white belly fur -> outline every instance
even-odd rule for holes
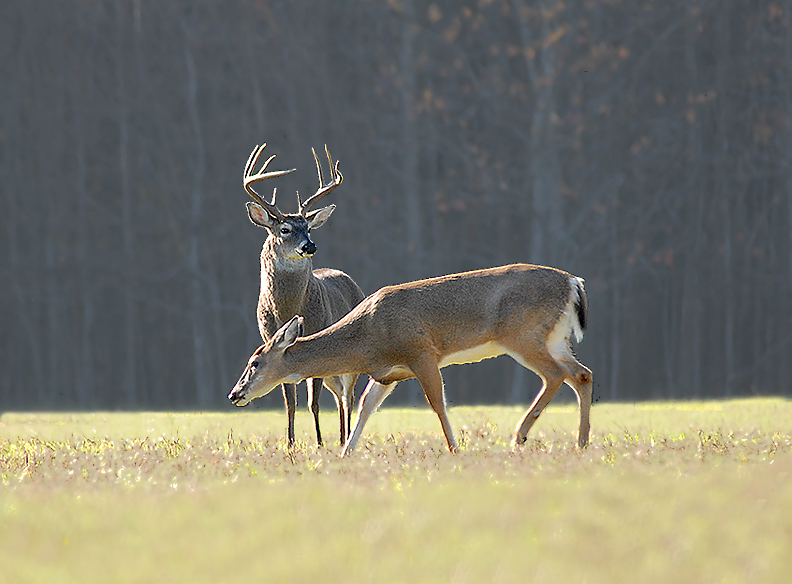
[[[440,368],[455,364],[462,364],[479,362],[485,359],[493,358],[505,354],[509,352],[493,340],[484,344],[461,351],[449,354],[441,358],[439,364]]]
[[[510,353],[496,342],[489,342],[484,344],[461,351],[455,352],[447,355],[441,358],[438,364],[438,368],[443,368],[450,365],[473,363],[487,359]],[[379,378],[390,377],[396,375],[402,375],[411,376],[414,374],[410,370],[402,366],[394,366]]]

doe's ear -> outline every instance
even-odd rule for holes
[[[323,225],[329,218],[336,206],[334,205],[329,205],[329,206],[310,212],[306,216],[309,228],[314,229]]]
[[[303,317],[298,315],[297,315],[279,329],[273,337],[273,348],[284,350],[293,345],[296,341],[298,337],[302,336],[303,332]]]
[[[255,224],[261,227],[272,229],[275,227],[277,221],[261,206],[254,202],[247,202],[246,205],[249,218]]]

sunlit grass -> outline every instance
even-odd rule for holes
[[[792,565],[792,402],[778,399],[598,405],[593,409],[591,446],[581,452],[575,446],[576,405],[551,407],[536,424],[524,449],[515,454],[507,446],[524,407],[453,407],[450,415],[462,448],[457,456],[447,453],[436,417],[428,408],[385,410],[373,415],[353,458],[341,460],[337,443],[322,449],[314,446],[309,415],[298,415],[298,447],[290,453],[283,445],[284,412],[181,414],[144,413],[48,414],[4,414],[0,419],[0,565],[8,582],[226,582],[242,578],[265,582],[520,582],[785,582]],[[336,440],[334,414],[322,419],[328,442]]]

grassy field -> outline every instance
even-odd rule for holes
[[[338,444],[321,450],[313,446],[308,414],[298,414],[298,447],[292,454],[283,449],[284,412],[188,414],[139,413],[51,414],[8,413],[0,417],[0,581],[13,583],[304,582],[551,582],[628,583],[788,582],[792,571],[792,402],[777,398],[730,401],[597,405],[592,410],[592,444],[582,453],[575,448],[576,406],[551,406],[538,422],[522,452],[511,454],[507,444],[524,407],[460,407],[449,410],[462,452],[448,454],[435,416],[428,408],[383,410],[372,416],[355,456],[340,461]],[[321,420],[328,440],[337,439],[335,414],[329,413]]]

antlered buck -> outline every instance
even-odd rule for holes
[[[367,420],[400,380],[416,377],[439,419],[450,451],[456,451],[457,445],[447,416],[441,368],[447,365],[469,363],[505,354],[539,375],[545,384],[518,425],[512,443],[515,448],[525,442],[528,431],[565,381],[577,393],[580,415],[577,444],[583,448],[589,440],[593,373],[577,361],[570,347],[570,336],[581,342],[587,319],[587,299],[582,279],[555,268],[517,264],[384,287],[362,301],[356,308],[329,328],[304,337],[304,320],[298,316],[289,321],[252,355],[244,372],[228,397],[235,405],[243,405],[283,383],[295,383],[305,378],[365,373],[372,377],[360,401],[354,428],[342,454],[348,455],[355,447]]]
[[[251,221],[269,232],[261,251],[261,279],[257,315],[259,329],[264,342],[272,340],[279,328],[296,315],[301,315],[304,329],[308,334],[317,332],[331,325],[357,305],[364,295],[355,282],[346,274],[340,271],[326,268],[313,270],[311,258],[318,249],[310,237],[310,232],[324,224],[335,209],[335,204],[309,212],[311,206],[342,183],[343,177],[338,170],[338,161],[334,165],[326,146],[325,151],[330,165],[331,181],[325,184],[320,163],[314,152],[320,188],[303,204],[297,192],[298,210],[297,214],[283,214],[276,205],[276,189],[273,189],[272,201],[268,202],[261,198],[252,187],[257,182],[289,173],[294,170],[264,172],[275,155],[265,161],[258,173],[253,172],[266,144],[253,150],[245,167],[243,185],[255,202],[247,202],[247,209]],[[319,399],[323,383],[333,394],[338,405],[340,421],[340,441],[344,445],[349,433],[354,387],[358,374],[351,372],[336,375],[312,376],[308,383],[309,404],[313,415],[318,445],[323,444],[319,422]],[[296,385],[284,381],[283,390],[288,415],[287,438],[290,447],[294,442],[294,419],[297,399]]]

